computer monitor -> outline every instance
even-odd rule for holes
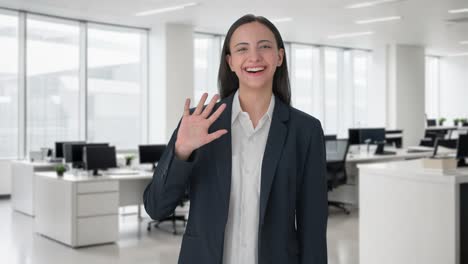
[[[348,128],[348,141],[350,145],[357,145],[361,144],[360,139],[360,133],[361,129],[354,128],[350,128],[349,130]]]
[[[65,161],[68,163],[72,163],[72,167],[77,168],[83,168],[83,148],[86,146],[107,146],[110,144],[106,143],[65,143],[64,146],[64,153]]]
[[[83,154],[84,166],[86,170],[93,170],[93,175],[98,176],[98,169],[104,170],[117,167],[115,146],[106,146],[86,145],[83,149]]]
[[[434,145],[434,150],[433,154],[434,158],[436,156],[438,151],[438,147],[440,146],[451,149],[456,149],[458,140],[456,139],[443,139],[437,138]]]
[[[427,127],[436,126],[436,119],[427,119]]]
[[[159,145],[139,145],[139,156],[140,162],[141,164],[148,163],[153,164],[153,168],[155,167],[155,163],[159,161],[163,153],[167,146],[163,144]]]
[[[465,167],[468,165],[467,164],[464,159],[468,157],[468,134],[464,134],[466,135],[459,135],[458,139],[457,150],[456,158],[458,159],[458,167]]]
[[[361,144],[364,143],[376,144],[383,143],[385,140],[385,128],[364,128],[366,129],[361,129],[360,134],[360,140]]]
[[[85,144],[87,142],[83,141],[62,141],[60,142],[55,142],[55,158],[64,158],[64,144],[69,143]]]

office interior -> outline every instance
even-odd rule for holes
[[[186,97],[196,103],[205,91],[212,95],[217,92],[217,74],[224,37],[230,24],[246,13],[265,16],[277,26],[283,37],[291,84],[292,106],[319,119],[324,129],[327,155],[329,213],[327,235],[329,264],[406,263],[468,263],[468,171],[465,160],[468,155],[468,94],[466,74],[468,70],[468,2],[463,0],[402,0],[258,1],[119,1],[0,0],[0,235],[1,263],[176,263],[190,205],[190,200],[183,200],[172,216],[160,222],[151,220],[142,207],[143,190],[151,179],[157,162],[181,116]]]

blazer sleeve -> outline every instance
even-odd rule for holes
[[[327,264],[327,249],[326,234],[328,214],[327,181],[326,183],[326,158],[323,131],[320,123],[317,119],[312,130],[312,135],[309,144],[300,193],[298,198],[297,215],[297,228],[301,254],[300,259],[301,264]]]
[[[178,160],[175,156],[175,143],[178,129],[176,129],[173,134],[156,168],[151,182],[146,188],[143,195],[144,206],[146,211],[152,219],[158,220],[166,217],[172,214],[180,201],[184,196],[188,184],[188,180],[195,162],[193,160],[193,153],[189,161]]]

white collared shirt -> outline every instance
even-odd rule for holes
[[[229,212],[227,223],[225,229],[224,243],[223,264],[258,264],[258,234],[260,207],[261,170],[264,153],[272,118],[275,101],[274,95],[272,95],[269,107],[266,113],[259,121],[255,129],[247,112],[243,112],[240,105],[238,89],[234,96],[232,106],[231,128],[232,146],[232,170]]]

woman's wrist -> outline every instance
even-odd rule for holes
[[[176,141],[175,146],[175,156],[180,160],[187,161],[193,151],[187,148],[180,144]]]

